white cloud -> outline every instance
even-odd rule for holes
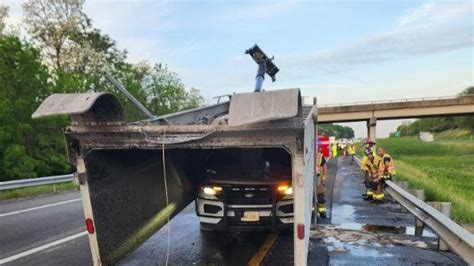
[[[398,19],[393,29],[383,33],[365,37],[347,46],[322,50],[312,54],[280,56],[280,61],[289,66],[299,66],[291,68],[293,72],[298,73],[307,69],[315,69],[328,74],[345,72],[360,64],[384,62],[409,58],[415,56],[454,50],[473,46],[474,42],[472,19],[473,19],[472,3],[466,2],[451,4],[440,4],[432,2],[412,10],[406,15]]]
[[[461,2],[456,2],[446,3],[445,5],[441,5],[437,2],[433,2],[427,3],[419,7],[412,10],[406,15],[398,19],[397,27],[404,28],[415,26],[424,25],[430,25],[448,22],[454,19],[466,16],[472,15],[472,1],[463,1]]]

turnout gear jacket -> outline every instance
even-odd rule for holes
[[[347,148],[347,153],[350,155],[354,155],[355,153],[355,147],[353,145],[349,145]]]
[[[389,154],[385,153],[381,159],[380,158],[379,167],[379,173],[380,175],[384,175],[388,174],[392,176],[395,175],[396,175],[396,170],[394,162],[392,158]]]

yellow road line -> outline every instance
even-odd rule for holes
[[[272,248],[278,237],[278,233],[271,233],[260,247],[256,253],[253,257],[249,262],[248,265],[251,266],[257,266],[261,265],[262,262],[269,251]]]

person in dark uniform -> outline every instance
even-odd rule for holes
[[[327,167],[327,163],[322,153],[322,152],[321,148],[320,150],[317,154],[316,163],[316,171],[319,178],[319,179],[318,183],[316,187],[317,197],[317,213],[318,211],[320,217],[322,218],[326,218],[326,214],[327,212],[325,196],[326,190]]]

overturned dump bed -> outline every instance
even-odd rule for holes
[[[122,259],[161,227],[172,217],[193,201],[204,176],[207,158],[218,151],[223,152],[237,148],[254,149],[258,150],[274,148],[285,149],[290,155],[295,197],[295,262],[299,265],[306,264],[314,170],[314,126],[316,122],[316,107],[306,117],[302,117],[301,97],[298,89],[258,93],[236,94],[227,102],[128,124],[124,123],[123,111],[116,97],[107,93],[69,94],[55,94],[46,99],[32,117],[39,117],[62,114],[71,114],[71,124],[65,131],[69,158],[77,169],[76,179],[80,186],[94,264],[114,264]]]

